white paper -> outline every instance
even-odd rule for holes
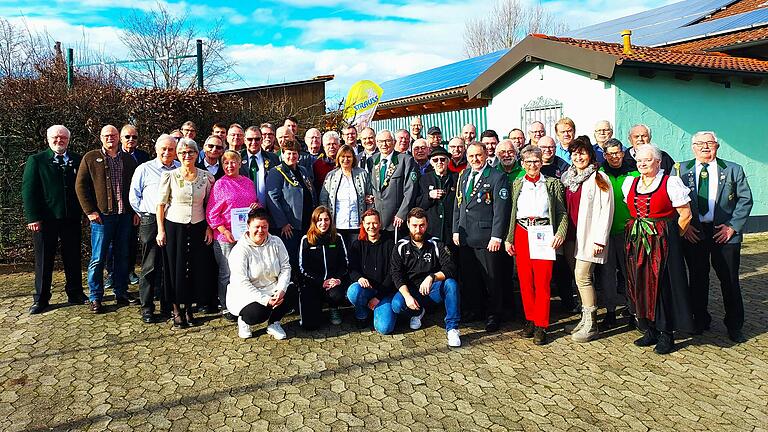
[[[247,223],[248,215],[250,211],[249,206],[244,208],[233,208],[231,211],[231,231],[233,236],[236,241],[240,239],[247,230]]]
[[[528,231],[528,239],[530,259],[549,260],[556,261],[556,252],[551,246],[554,237],[552,225],[535,225],[527,227]]]

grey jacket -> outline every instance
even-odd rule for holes
[[[391,158],[393,168],[390,175],[386,175],[383,184],[380,175],[381,154],[377,153],[374,157],[368,159],[367,163],[371,178],[371,187],[374,198],[374,207],[381,215],[381,228],[390,231],[394,230],[393,222],[395,215],[405,220],[408,211],[415,205],[418,189],[418,175],[415,164],[411,156],[394,151]]]
[[[718,169],[718,180],[717,194],[715,202],[714,225],[724,224],[733,228],[736,232],[728,243],[732,244],[741,242],[743,238],[743,230],[753,205],[752,193],[742,167],[736,163],[723,160],[718,158],[716,161]],[[689,188],[690,204],[693,217],[692,223],[697,229],[701,229],[698,214],[698,186],[696,176],[696,159],[687,161],[676,164],[672,172],[680,177],[685,185]]]
[[[330,208],[332,219],[335,220],[336,208],[335,210],[336,196],[343,174],[343,172],[339,167],[329,172],[326,177],[322,188],[319,193],[319,204]],[[368,206],[365,202],[365,197],[372,194],[370,180],[368,172],[360,168],[352,168],[352,175],[353,184],[357,193],[357,201],[358,221],[360,221]]]

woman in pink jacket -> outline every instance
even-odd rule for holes
[[[254,183],[247,177],[239,174],[241,163],[241,157],[239,153],[228,149],[222,156],[221,163],[225,175],[215,182],[210,193],[207,206],[206,216],[208,224],[216,235],[215,241],[213,246],[215,258],[219,268],[218,277],[218,296],[222,309],[222,313],[227,319],[234,320],[234,317],[229,314],[226,304],[226,292],[230,277],[228,258],[233,247],[239,239],[235,238],[232,233],[231,210],[238,208],[247,208],[252,209],[261,206],[257,199]]]
[[[613,216],[614,204],[611,184],[604,173],[598,171],[595,150],[590,143],[577,138],[569,146],[572,163],[571,167],[563,174],[561,180],[565,188],[566,203],[569,220],[565,251],[566,257],[571,263],[582,304],[582,318],[573,330],[572,339],[577,342],[586,342],[595,338],[598,334],[596,315],[597,309],[593,276],[595,264],[603,264],[607,255],[607,244]]]

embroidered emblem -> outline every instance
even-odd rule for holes
[[[507,199],[509,194],[507,189],[506,188],[502,188],[501,190],[500,188],[499,195],[500,199],[505,200]]]
[[[423,255],[423,258],[426,263],[430,263],[432,258],[431,255],[432,254],[428,252]]]

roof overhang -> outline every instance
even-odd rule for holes
[[[609,78],[613,76],[616,65],[617,57],[609,54],[574,46],[529,35],[467,86],[467,97],[471,99],[476,97],[488,89],[505,75],[522,63],[535,59],[547,61],[587,72],[597,77]]]
[[[466,97],[466,86],[460,86],[423,94],[382,102],[379,104],[377,109],[387,109],[397,107],[430,102],[450,99],[458,97]]]
[[[279,83],[252,87],[232,89],[214,92],[211,93],[221,95],[236,94],[245,92],[256,91],[305,85],[308,84],[324,83],[333,80],[335,76],[333,75],[320,75],[311,79],[291,82]]]

